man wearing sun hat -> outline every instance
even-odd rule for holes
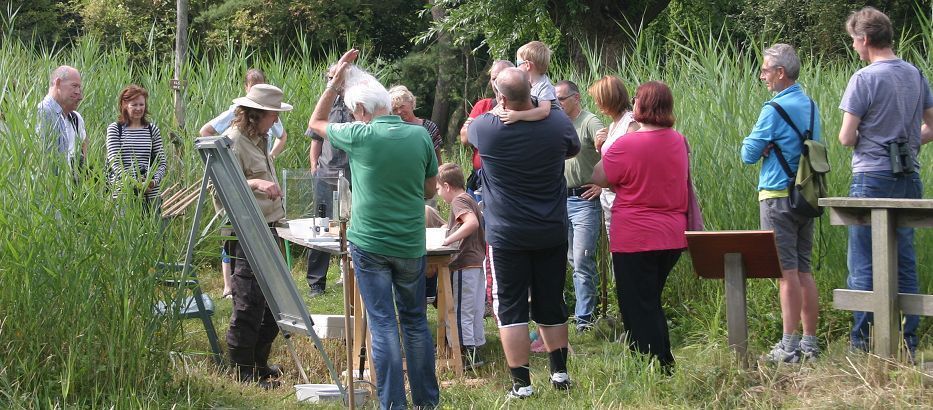
[[[268,131],[278,119],[280,112],[292,110],[292,106],[282,102],[283,94],[279,88],[266,84],[257,84],[250,89],[246,96],[232,100],[237,106],[232,126],[222,134],[232,140],[231,149],[238,161],[250,188],[274,237],[278,240],[274,226],[285,217],[281,190],[277,182],[274,166],[268,154]],[[230,359],[236,372],[237,379],[245,383],[257,383],[265,389],[277,387],[279,383],[275,378],[281,376],[281,370],[278,365],[268,366],[268,360],[273,342],[279,331],[273,315],[267,304],[243,250],[235,240],[232,247],[233,265],[232,271],[233,309],[226,338]]]

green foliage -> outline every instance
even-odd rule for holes
[[[47,45],[66,42],[77,35],[76,13],[72,12],[71,1],[42,0],[22,1],[7,1],[0,2],[0,13],[3,17],[3,33],[27,42],[35,41]]]
[[[172,0],[82,0],[80,12],[83,22],[83,28],[86,33],[97,37],[106,45],[125,45],[135,60],[148,60],[150,52],[159,55],[168,55],[174,48],[176,13],[176,2]]]
[[[285,46],[291,51],[290,46],[296,46],[304,42],[319,47],[317,57],[323,56],[327,48],[337,44],[354,44],[358,46],[368,46],[381,55],[391,58],[401,57],[411,49],[409,39],[426,27],[427,21],[420,17],[410,2],[399,0],[377,2],[366,4],[351,0],[304,0],[300,1],[282,0],[249,1],[245,0],[226,0],[205,8],[199,13],[193,13],[195,26],[209,48],[223,46],[229,36],[236,45],[257,49],[268,49]]]
[[[436,0],[435,5],[445,9],[446,17],[442,20],[434,22],[430,29],[418,38],[422,42],[432,39],[440,32],[447,32],[455,46],[472,45],[475,40],[481,39],[481,45],[488,46],[490,55],[495,58],[514,59],[514,52],[519,46],[532,40],[539,40],[553,47],[560,45],[561,33],[547,12],[548,1],[542,0]]]

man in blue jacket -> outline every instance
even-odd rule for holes
[[[778,153],[782,154],[792,172],[796,174],[802,149],[801,137],[771,103],[777,103],[801,133],[810,131],[814,140],[820,140],[820,123],[817,108],[796,82],[800,69],[800,61],[792,45],[777,44],[765,50],[759,77],[775,96],[765,104],[751,133],[744,139],[741,154],[744,164],[754,164],[761,160],[762,165],[759,177],[758,192],[761,229],[774,230],[783,277],[779,281],[783,328],[783,337],[764,358],[771,362],[798,362],[802,359],[815,358],[820,352],[815,334],[818,318],[818,295],[810,264],[813,239],[813,219],[797,214],[791,210],[788,194],[788,185],[793,178],[783,169]],[[801,321],[804,328],[802,341],[797,331]]]

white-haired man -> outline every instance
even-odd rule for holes
[[[51,72],[48,93],[38,105],[38,120],[36,131],[40,138],[44,139],[49,150],[54,149],[66,156],[69,163],[74,160],[80,143],[80,162],[85,158],[87,150],[87,136],[83,118],[76,110],[83,97],[81,76],[77,69],[64,65],[58,67]]]
[[[374,77],[351,65],[359,51],[351,49],[341,57],[334,75],[319,100],[309,123],[309,128],[349,155],[352,180],[352,225],[347,233],[357,282],[369,319],[379,400],[382,408],[407,408],[399,335],[399,325],[404,333],[405,355],[413,405],[423,407],[435,407],[439,400],[432,337],[427,324],[425,297],[425,240],[424,199],[434,197],[437,161],[430,137],[423,127],[406,123],[390,112],[391,105],[388,92]],[[342,89],[344,100],[357,121],[352,123],[329,123],[328,114],[337,96],[337,89]]]

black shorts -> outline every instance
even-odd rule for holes
[[[567,267],[567,243],[555,247],[537,250],[516,250],[498,249],[488,245],[489,270],[491,270],[493,307],[498,327],[527,325],[529,317],[541,326],[556,326],[565,324],[568,318],[568,312],[563,296],[563,292]]]

